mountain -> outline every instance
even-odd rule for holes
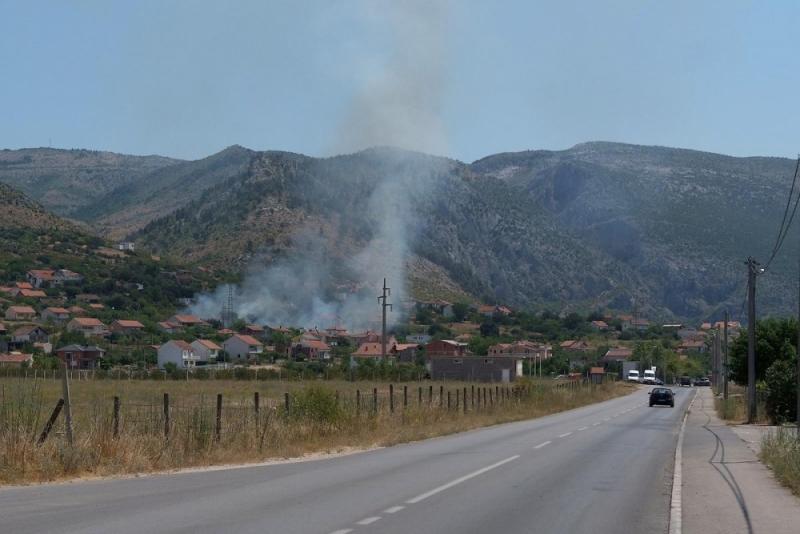
[[[130,176],[118,165],[118,175],[79,207],[58,211],[84,221],[101,234],[119,237],[129,234],[154,252],[194,264],[246,271],[301,258],[292,269],[324,264],[324,282],[333,287],[358,287],[363,273],[352,258],[365,263],[364,251],[397,240],[405,246],[388,250],[380,269],[403,263],[415,297],[500,302],[522,307],[637,309],[655,318],[717,318],[726,307],[739,319],[746,275],[743,262],[748,254],[765,261],[771,251],[784,209],[795,162],[781,158],[740,158],[689,150],[613,143],[584,143],[563,151],[530,151],[492,155],[470,164],[391,148],[377,148],[330,158],[316,158],[284,152],[255,152],[236,146],[199,161],[152,160],[149,168],[130,166]],[[799,249],[797,230],[791,231],[778,258],[758,281],[759,308],[768,313],[795,309],[794,268]],[[18,180],[37,193],[47,207],[58,208],[59,190],[90,190],[92,173],[84,173],[76,155],[72,154],[61,182],[55,169],[48,180],[34,180],[18,170],[25,167],[23,151],[4,151],[5,158],[19,163],[0,166],[0,181]]]
[[[154,170],[175,164],[178,160],[157,156],[133,156],[90,150],[68,150],[44,148],[14,150],[0,150],[0,182],[9,184],[43,205],[47,209],[61,216],[82,220],[91,220],[84,215],[83,210],[97,200],[115,189],[136,181]]]

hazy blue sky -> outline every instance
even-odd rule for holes
[[[590,139],[686,147],[732,154],[794,156],[800,149],[800,40],[800,1],[722,1],[449,1],[430,13],[423,3],[398,11],[385,2],[363,0],[216,2],[184,1],[0,1],[0,148],[51,146],[199,158],[236,143],[255,149],[281,149],[322,156],[374,142],[399,139],[398,143],[470,161],[494,152],[541,148],[561,149]],[[380,105],[389,97],[391,113],[374,115],[368,128],[358,122],[366,110]],[[403,136],[382,136],[381,129],[405,120]]]

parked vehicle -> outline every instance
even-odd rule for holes
[[[652,366],[652,368],[644,370],[643,375],[642,383],[651,385],[655,384],[656,376],[655,377],[656,368]]]
[[[680,381],[679,383],[681,387],[691,387],[692,384],[691,379],[689,376],[682,376],[680,377]]]
[[[703,377],[696,379],[694,383],[695,386],[709,386],[711,385],[710,380],[706,377]]]
[[[674,395],[671,389],[663,387],[652,388],[649,397],[649,406],[651,407],[655,405],[667,405],[674,408]]]
[[[639,371],[637,370],[629,370],[627,375],[626,380],[630,382],[640,382],[640,378]]]

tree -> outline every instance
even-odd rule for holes
[[[756,381],[764,380],[768,368],[777,360],[796,361],[796,355],[793,346],[797,338],[797,322],[795,318],[768,318],[756,322]],[[747,335],[743,333],[734,340],[731,346],[729,359],[730,369],[730,379],[739,384],[747,384],[747,362],[748,342]]]
[[[467,316],[469,312],[469,304],[461,302],[458,302],[453,304],[452,308],[453,312],[453,317],[456,322],[463,322]]]
[[[480,324],[480,335],[483,337],[499,337],[499,329],[498,325],[492,322],[488,322]]]

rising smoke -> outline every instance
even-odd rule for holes
[[[407,299],[406,262],[418,230],[412,206],[416,200],[431,196],[444,169],[443,161],[417,154],[393,150],[371,150],[365,156],[376,170],[370,178],[368,198],[356,206],[340,205],[336,218],[346,226],[366,229],[354,253],[342,257],[340,243],[333,237],[320,235],[309,228],[302,229],[294,236],[291,254],[266,264],[254,262],[240,287],[234,289],[234,310],[239,317],[265,324],[324,328],[333,325],[356,329],[377,327],[381,318],[377,298],[384,276],[392,289],[392,303],[399,304]],[[365,3],[367,18],[374,23],[387,24],[392,44],[388,59],[379,71],[369,73],[332,145],[337,153],[352,152],[375,146],[389,146],[440,154],[447,150],[440,114],[445,61],[443,37],[445,3],[415,0],[406,2]],[[219,317],[227,300],[228,289],[225,285],[214,293],[199,296],[191,311],[203,317]],[[402,310],[396,306],[389,323],[400,320]]]

